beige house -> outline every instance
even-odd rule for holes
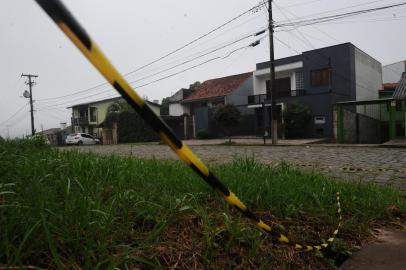
[[[109,107],[115,102],[124,101],[123,97],[116,97],[97,101],[77,104],[67,108],[72,108],[72,116],[71,120],[72,124],[72,132],[74,133],[78,132],[83,133],[87,133],[95,135],[101,138],[102,134],[102,128],[98,127],[105,119]],[[147,101],[148,104],[154,112],[158,115],[160,115],[160,105],[153,102]]]

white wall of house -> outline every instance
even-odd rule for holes
[[[170,104],[169,105],[169,115],[172,116],[180,116],[184,114],[188,114],[190,113],[189,106],[180,104],[181,103],[172,103]]]
[[[397,83],[400,81],[402,73],[405,72],[406,72],[406,61],[401,61],[399,62],[383,66],[382,68],[383,78],[383,83]]]
[[[291,90],[296,90],[296,81],[295,72],[302,70],[303,66],[303,62],[299,62],[291,63],[292,64],[280,65],[275,67],[275,77],[276,79],[289,77],[291,80]],[[253,77],[254,95],[266,94],[266,81],[270,79],[270,68],[266,68],[268,69],[263,69],[255,71],[254,70]]]
[[[379,99],[378,91],[382,88],[382,67],[381,63],[376,60],[357,48],[355,48],[355,69],[356,91],[356,100],[362,101],[364,100]]]

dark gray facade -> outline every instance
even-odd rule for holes
[[[334,138],[334,119],[333,115],[334,105],[336,102],[356,100],[361,97],[364,99],[376,99],[381,85],[382,77],[381,64],[377,61],[357,48],[351,42],[328,47],[304,52],[300,55],[277,60],[276,67],[296,63],[302,63],[301,67],[298,71],[303,73],[303,89],[298,89],[292,90],[292,94],[277,95],[276,102],[284,105],[285,109],[290,103],[300,103],[310,108],[312,114],[312,118],[306,130],[306,137],[311,138]],[[269,62],[265,62],[257,64],[257,71],[263,70],[269,68]],[[315,117],[321,117],[325,119],[325,123],[316,121]],[[323,80],[324,83],[316,85],[317,80]],[[261,108],[256,110],[257,114],[261,112]],[[297,66],[294,72],[298,72]],[[250,100],[261,100],[253,98]],[[278,69],[275,74],[278,76]],[[289,71],[284,71],[286,75]],[[278,92],[277,87],[274,91]]]

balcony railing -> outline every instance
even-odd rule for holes
[[[89,121],[88,117],[77,117],[79,118],[74,118],[72,119],[73,125],[88,125],[89,123]]]
[[[281,98],[291,97],[302,96],[306,95],[306,90],[302,89],[297,89],[299,90],[283,91],[277,91],[274,96],[276,99]],[[252,95],[248,96],[248,105],[259,104],[260,104],[266,101],[266,94],[262,94],[258,95]]]

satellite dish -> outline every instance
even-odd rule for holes
[[[30,94],[26,89],[23,94],[24,97],[26,98],[30,98]]]

